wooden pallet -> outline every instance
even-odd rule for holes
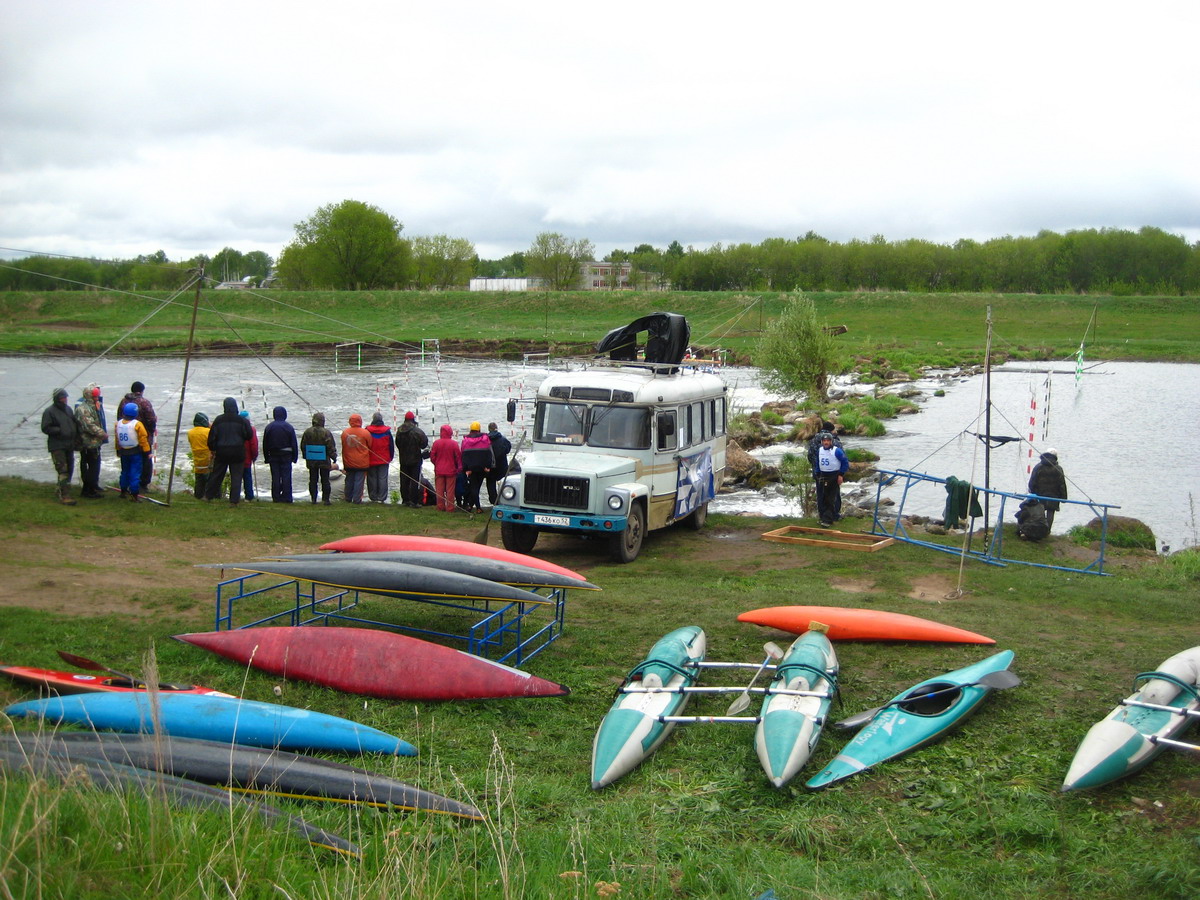
[[[762,539],[772,541],[794,544],[817,546],[862,552],[874,552],[895,542],[893,537],[881,537],[871,534],[850,533],[820,528],[790,525],[761,534]],[[792,536],[798,534],[813,536]]]

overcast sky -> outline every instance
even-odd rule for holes
[[[323,205],[353,198],[380,207],[404,223],[404,234],[466,237],[486,259],[526,249],[541,230],[592,240],[599,254],[641,243],[704,246],[816,232],[834,240],[919,237],[941,242],[1093,227],[1156,227],[1200,241],[1200,4],[1193,0],[1130,2],[805,2],[513,2],[233,2],[0,0],[0,243],[7,257],[43,252],[125,258],[162,249],[174,260],[231,247],[278,255],[299,222]]]

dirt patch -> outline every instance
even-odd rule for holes
[[[830,578],[828,583],[831,587],[850,593],[863,593],[867,594],[876,593],[876,584],[872,581],[862,579],[837,577],[835,578]]]
[[[0,589],[0,607],[17,606],[79,616],[96,616],[114,613],[151,618],[168,602],[172,613],[199,611],[207,615],[213,611],[215,585],[223,577],[220,569],[196,568],[197,564],[240,561],[280,549],[275,542],[234,541],[221,538],[166,541],[156,539],[153,554],[142,544],[118,538],[89,536],[73,537],[68,548],[63,546],[60,533],[35,533],[11,537],[9,555]]]
[[[947,600],[956,599],[952,594],[956,589],[956,581],[945,575],[929,574],[913,579],[912,588],[907,596],[913,599],[935,602],[942,602]]]

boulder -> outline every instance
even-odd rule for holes
[[[742,449],[736,441],[731,440],[727,442],[724,479],[728,482],[735,482],[746,481],[753,475],[759,472],[763,467],[761,462]]]

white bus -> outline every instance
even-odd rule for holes
[[[491,516],[500,523],[505,548],[528,554],[543,531],[603,536],[609,539],[614,560],[630,563],[638,556],[646,533],[681,521],[698,530],[705,524],[708,504],[722,481],[726,451],[727,387],[717,375],[690,369],[678,363],[688,334],[683,319],[672,314],[655,314],[611,333],[598,347],[608,351],[614,335],[631,336],[630,329],[667,316],[678,348],[656,344],[652,325],[645,361],[630,352],[616,349],[611,360],[598,360],[586,369],[549,376],[537,390],[532,451],[521,460],[521,471],[506,478]]]

